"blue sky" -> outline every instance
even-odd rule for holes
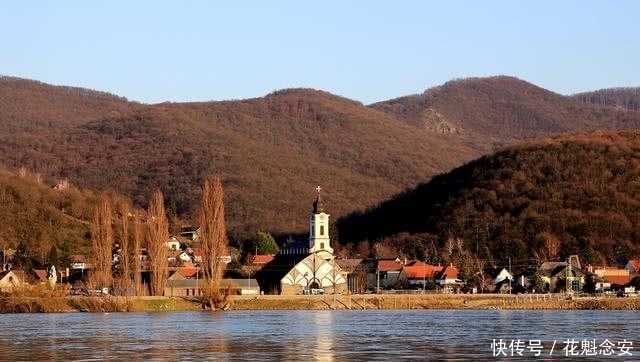
[[[512,75],[561,94],[621,86],[640,86],[640,21],[640,1],[472,1],[213,1],[27,1],[4,2],[0,14],[0,74],[28,78],[53,84],[77,86],[110,92],[141,102],[225,100],[258,97],[281,88],[304,87],[320,89],[369,104],[378,101],[421,92],[455,78],[475,76]]]

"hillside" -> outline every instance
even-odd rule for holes
[[[11,262],[24,268],[30,265],[41,267],[48,261],[55,260],[68,260],[71,255],[89,251],[89,234],[90,228],[87,221],[91,219],[90,215],[94,198],[91,194],[82,192],[73,187],[69,187],[63,190],[54,189],[40,181],[40,177],[23,171],[17,174],[0,169],[0,247],[4,250],[11,248],[16,252]]]
[[[15,137],[11,144],[0,148],[0,158],[10,166],[25,166],[51,178],[67,178],[80,187],[99,190],[112,189],[130,196],[138,206],[144,206],[154,188],[160,188],[165,194],[172,213],[188,218],[197,209],[202,181],[209,174],[222,175],[227,199],[226,209],[229,228],[234,238],[248,237],[260,228],[276,233],[306,231],[308,214],[316,185],[323,185],[332,214],[339,215],[371,205],[444,169],[449,169],[485,151],[465,145],[463,138],[442,137],[427,131],[419,131],[391,117],[353,101],[315,90],[294,89],[277,92],[266,97],[239,101],[150,105],[127,108],[123,114],[94,119],[47,132],[35,131]],[[452,146],[459,150],[455,153],[447,152]]]
[[[575,100],[583,103],[611,107],[625,111],[640,111],[640,88],[626,87],[628,88],[614,88],[598,90],[596,91],[579,93],[572,96]]]
[[[357,209],[364,209],[446,171],[490,152],[497,146],[534,136],[581,130],[627,128],[640,124],[640,114],[580,103],[568,97],[560,96],[515,78],[500,77],[459,80],[426,91],[423,95],[404,97],[370,106],[321,91],[309,89],[282,90],[260,98],[233,101],[142,105],[106,93],[77,88],[53,86],[33,81],[2,77],[0,81],[0,163],[11,169],[25,168],[50,180],[66,178],[82,189],[95,190],[112,189],[128,196],[140,207],[144,207],[155,187],[162,190],[172,217],[193,220],[204,176],[215,174],[221,176],[225,187],[227,220],[233,241],[248,237],[260,229],[285,235],[306,231],[308,214],[317,184],[323,187],[330,212],[335,219]]]
[[[561,260],[572,254],[578,254],[584,263],[624,265],[628,259],[640,252],[640,222],[637,216],[640,212],[640,131],[583,134],[531,141],[502,150],[492,155],[482,157],[398,195],[363,213],[354,213],[343,218],[337,224],[342,242],[366,240],[386,240],[399,250],[406,250],[407,239],[417,244],[423,257],[434,259],[447,259],[443,254],[429,255],[434,244],[439,253],[447,248],[447,239],[459,239],[466,250],[502,264],[510,257],[516,266],[531,260]]]
[[[450,81],[441,86],[426,90],[423,94],[402,97],[374,104],[371,107],[397,117],[419,128],[426,128],[439,132],[464,134],[500,145],[504,145],[525,139],[553,134],[602,129],[622,129],[640,126],[640,114],[618,112],[614,109],[605,109],[578,102],[576,99],[554,93],[513,77],[497,76],[485,78],[473,78]]]

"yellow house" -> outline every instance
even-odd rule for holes
[[[8,271],[4,271],[0,272],[0,292],[11,292],[18,288],[22,287],[23,281],[14,271],[10,270]]]

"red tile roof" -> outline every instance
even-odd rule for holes
[[[192,267],[179,267],[177,271],[179,273],[186,278],[191,278],[195,277],[198,271],[198,268]]]
[[[458,274],[459,270],[456,267],[452,266],[447,266],[438,276],[439,279],[458,279]]]
[[[629,260],[628,263],[636,271],[640,270],[640,259],[631,259],[633,260]]]
[[[44,282],[48,281],[48,274],[47,270],[41,269],[34,269],[34,273],[35,273],[39,280],[39,281]]]
[[[402,269],[403,265],[399,262],[395,260],[378,260],[377,265],[377,270],[381,272],[399,271]]]
[[[418,262],[417,262],[410,266],[405,265],[402,270],[407,279],[422,279],[431,278],[438,272],[442,271],[442,266],[435,266]]]
[[[607,282],[612,283],[610,284],[624,285],[630,282],[632,278],[630,275],[623,275],[625,276],[619,275],[604,275],[602,278]]]
[[[255,255],[252,262],[254,264],[266,264],[273,260],[274,256],[272,255],[263,255],[257,254],[259,255]]]

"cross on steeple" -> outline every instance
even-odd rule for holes
[[[317,186],[316,190],[318,194],[319,194],[322,188],[319,186]]]

